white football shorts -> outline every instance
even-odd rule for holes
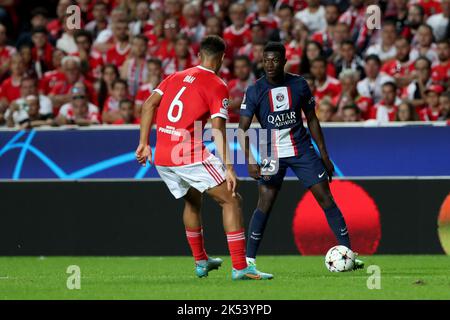
[[[203,193],[204,191],[219,185],[225,181],[225,167],[221,160],[215,156],[211,154],[207,159],[201,162],[198,162],[191,164],[179,166],[156,166],[157,171],[162,179],[166,184],[168,188],[175,198],[178,199],[186,195],[190,187],[192,187]]]

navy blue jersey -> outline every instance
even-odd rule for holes
[[[311,144],[311,139],[303,124],[301,111],[303,110],[305,114],[315,109],[315,101],[313,96],[305,79],[298,75],[287,73],[283,84],[273,85],[268,82],[265,76],[261,77],[256,83],[248,87],[240,111],[240,115],[252,118],[255,115],[263,129],[268,129],[270,139],[267,139],[268,149],[275,151],[278,158],[283,158],[297,156],[305,152]]]

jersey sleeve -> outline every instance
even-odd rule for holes
[[[228,88],[225,83],[221,83],[216,90],[212,90],[208,92],[208,103],[211,116],[211,119],[218,117],[225,118],[223,119],[228,119],[228,115],[229,93]]]
[[[301,82],[300,86],[301,98],[301,108],[304,112],[306,116],[310,111],[314,111],[315,109],[315,99],[312,93],[306,80],[302,79]]]
[[[163,96],[165,92],[169,82],[171,79],[173,75],[173,74],[163,80],[153,91]]]
[[[240,116],[244,116],[252,118],[256,111],[257,105],[256,101],[257,101],[255,92],[256,92],[255,88],[256,89],[253,85],[248,87],[245,93],[241,104],[240,111]]]

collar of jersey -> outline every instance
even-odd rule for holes
[[[214,71],[204,67],[200,65],[196,66],[201,69],[215,74],[215,72]]]

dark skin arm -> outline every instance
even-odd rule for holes
[[[240,118],[238,134],[238,140],[245,155],[245,159],[248,164],[248,171],[250,176],[256,180],[261,178],[260,167],[257,163],[250,151],[250,147],[249,138],[246,133],[250,126],[252,122],[252,118],[244,116],[241,116]]]
[[[312,137],[316,143],[320,152],[323,163],[327,172],[330,183],[332,180],[332,176],[334,172],[334,166],[329,158],[328,153],[326,149],[323,133],[318,119],[316,115],[314,110],[310,110],[306,115],[308,127],[310,131]]]

